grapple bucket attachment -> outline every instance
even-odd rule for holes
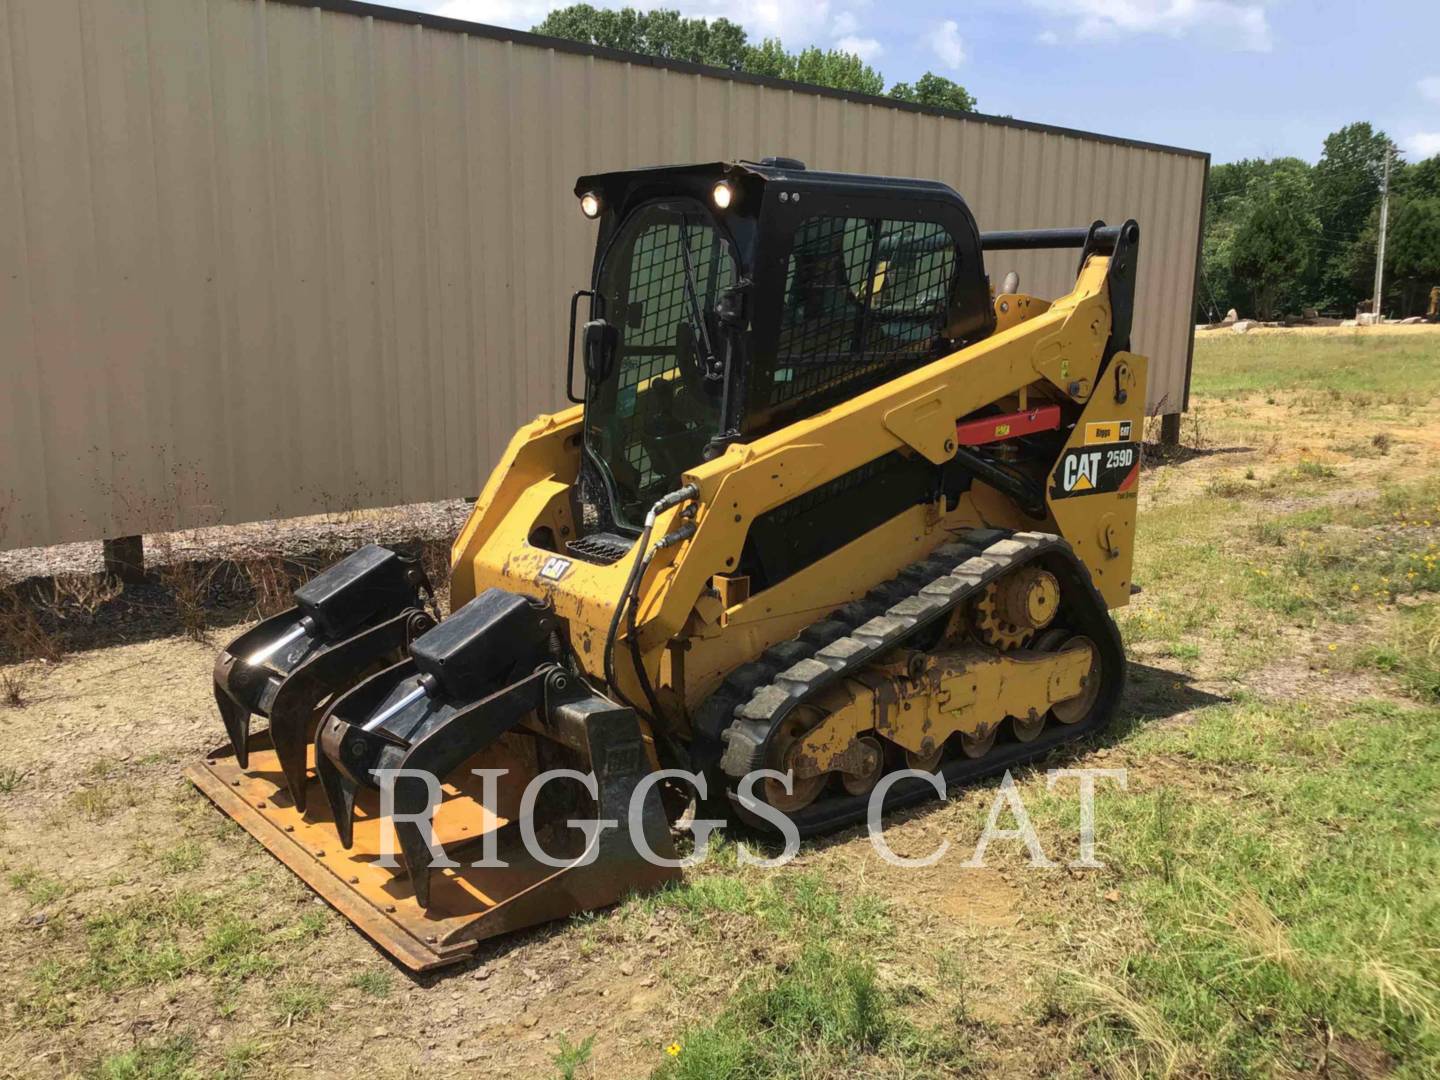
[[[247,768],[251,743],[250,716],[255,713],[270,720],[269,750],[275,755],[292,801],[302,813],[307,807],[307,749],[323,705],[362,678],[403,658],[409,642],[435,623],[422,606],[422,596],[431,590],[419,563],[383,546],[368,545],[315,577],[295,592],[296,606],[264,621],[234,640],[218,655],[214,670],[214,695],[237,763]]]
[[[560,624],[551,613],[525,598],[492,588],[412,643],[407,658],[369,677],[328,705],[309,755],[326,793],[302,813],[284,795],[284,771],[266,734],[253,738],[247,769],[229,749],[190,770],[193,782],[338,909],[406,966],[418,971],[464,959],[482,939],[609,904],[677,877],[679,870],[647,859],[641,848],[672,861],[674,853],[658,787],[652,786],[635,808],[638,828],[631,829],[632,800],[653,756],[635,713],[592,691],[564,662]],[[526,788],[544,771],[573,770],[538,787],[527,800]]]

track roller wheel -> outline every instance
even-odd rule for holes
[[[998,731],[998,726],[981,736],[962,733],[960,737],[961,748],[966,757],[977,759],[984,757],[995,743]]]
[[[1053,705],[1051,711],[1057,720],[1064,724],[1078,723],[1087,717],[1099,696],[1102,683],[1099,652],[1092,640],[1084,635],[1072,635],[1062,642],[1058,651],[1082,648],[1088,651],[1090,658],[1090,670],[1081,693],[1067,700]]]
[[[906,767],[917,771],[933,773],[937,770],[944,754],[944,742],[937,744],[929,753],[919,753],[909,750],[904,751]]]
[[[1045,726],[1045,714],[1036,714],[1028,718],[1015,717],[1011,718],[1012,733],[1018,742],[1027,743],[1039,737]]]
[[[787,793],[783,784],[777,780],[768,778],[763,781],[763,793],[767,803],[784,813],[793,814],[805,808],[820,794],[829,776],[825,774],[804,778],[794,775],[794,759],[798,753],[803,736],[823,718],[823,714],[815,706],[802,706],[794,710],[773,737],[768,767],[783,773],[792,772],[791,792]]]
[[[868,795],[875,786],[884,771],[885,755],[880,743],[874,736],[861,736],[857,741],[865,752],[866,770],[860,774],[842,773],[842,786],[848,795],[860,797]]]

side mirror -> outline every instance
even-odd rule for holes
[[[613,371],[615,355],[620,339],[619,329],[602,319],[596,319],[586,323],[583,328],[583,362],[587,379],[592,383],[604,382]]]
[[[595,295],[593,291],[581,289],[573,294],[570,302],[567,344],[566,395],[570,403],[583,404],[586,399],[582,396],[576,396],[574,389],[575,344],[578,304],[582,296],[591,300],[593,314]]]

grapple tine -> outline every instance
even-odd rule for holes
[[[556,665],[546,665],[532,674],[470,706],[450,714],[427,727],[394,767],[409,771],[424,771],[439,780],[543,708],[546,679],[564,681],[569,675]],[[393,824],[418,903],[429,907],[430,873],[436,859],[429,838],[415,821],[401,819]],[[430,789],[418,776],[404,775],[395,778],[394,805],[397,816],[412,816],[426,812]]]
[[[401,658],[410,640],[434,623],[419,605],[431,588],[418,561],[372,543],[360,549],[295,590],[296,606],[269,618],[237,637],[218,655],[214,668],[214,695],[240,768],[249,768],[250,748],[249,717],[256,714],[270,720],[273,747],[295,806],[303,811],[306,804],[306,748],[317,711],[326,699],[381,667]]]
[[[214,688],[214,697],[232,748],[239,764],[243,768],[248,767],[248,752],[250,711],[233,700],[225,689],[226,684],[223,680],[228,677],[230,667],[236,659],[227,653],[223,653],[217,658]]]
[[[214,696],[233,749],[242,768],[248,767],[250,743],[249,718],[254,715],[268,717],[277,690],[290,668],[304,656],[313,641],[307,634],[303,614],[295,607],[267,619],[230,642],[218,655],[213,668]]]
[[[371,717],[408,682],[414,683],[414,661],[407,659],[368,676],[329,704],[315,732],[315,765],[343,848],[349,850],[353,843],[353,824],[356,796],[359,786],[376,787],[370,771],[382,766],[388,748],[391,761],[409,744],[383,727],[368,730]]]
[[[331,810],[334,824],[343,850],[350,850],[353,846],[353,818],[357,785],[351,778],[343,774],[325,753],[319,751],[319,742],[317,738],[316,771]]]
[[[435,624],[433,618],[423,611],[410,608],[307,659],[277,689],[270,714],[271,739],[296,808],[304,812],[307,804],[306,750],[321,706],[339,692],[370,676],[402,654],[412,639]]]

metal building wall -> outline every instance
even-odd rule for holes
[[[517,423],[561,403],[566,307],[570,291],[587,283],[593,232],[570,192],[576,175],[640,164],[784,154],[821,168],[944,178],[967,197],[983,229],[1077,224],[1135,216],[1143,226],[1135,348],[1153,357],[1151,405],[1177,412],[1185,392],[1205,155],[977,118],[956,118],[645,60],[335,0],[316,7],[261,0],[0,0],[0,546],[10,547],[474,494]],[[992,277],[1018,267],[1026,291],[1057,295],[1073,281],[1075,252],[992,258]]]

